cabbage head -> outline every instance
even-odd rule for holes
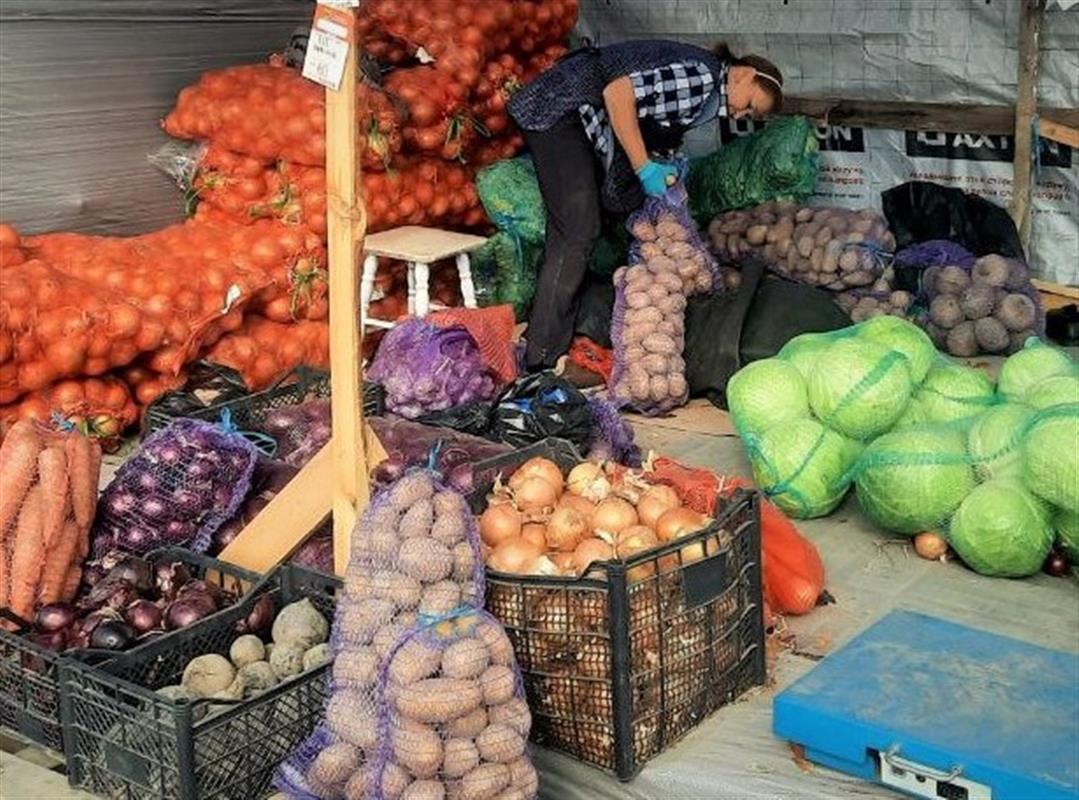
[[[1079,511],[1079,404],[1056,406],[1037,412],[1030,421],[1024,433],[1022,448],[1022,478],[1026,487],[1044,500],[1067,511]]]
[[[1000,394],[1009,400],[1023,401],[1028,390],[1046,378],[1073,372],[1075,368],[1074,362],[1067,353],[1032,336],[1022,349],[1007,358],[1000,368],[997,387]]]
[[[806,385],[801,373],[788,362],[775,358],[769,358],[750,363],[732,376],[726,388],[727,403],[739,433],[760,433],[773,425],[794,419],[810,417]]]
[[[929,370],[922,385],[916,389],[906,411],[896,427],[906,427],[917,424],[945,423],[972,417],[982,413],[995,402],[993,384],[983,371],[950,361],[941,360]]]
[[[882,345],[891,350],[896,350],[906,357],[912,381],[919,385],[925,378],[938,354],[933,342],[923,330],[909,321],[889,315],[882,315],[865,321],[856,326],[857,336]]]
[[[815,333],[810,332],[798,335],[789,340],[778,352],[777,357],[786,361],[795,366],[807,381],[818,358],[836,339],[835,334]]]
[[[1058,405],[1063,405],[1079,403],[1079,375],[1073,374],[1063,374],[1046,378],[1031,387],[1024,395],[1023,399],[1024,403],[1036,409],[1043,409]]]
[[[1020,479],[1022,473],[1021,444],[1025,427],[1033,415],[1033,409],[1018,403],[1007,403],[989,409],[977,418],[969,430],[968,447],[978,481],[1004,478]]]
[[[986,482],[974,489],[961,504],[951,521],[948,531],[948,542],[966,564],[978,573],[989,576],[1024,577],[1039,571],[1052,545],[1053,533],[1050,526],[1047,506],[1016,481],[1005,479]]]

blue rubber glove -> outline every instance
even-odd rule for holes
[[[677,169],[673,166],[648,160],[636,172],[646,194],[653,197],[664,194],[677,178]]]

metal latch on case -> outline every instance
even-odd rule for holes
[[[901,757],[899,744],[894,744],[885,751],[879,753],[879,777],[881,783],[919,797],[949,800],[992,800],[992,791],[990,787],[962,777],[963,765],[955,765],[947,772]]]

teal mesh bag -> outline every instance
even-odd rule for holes
[[[818,168],[818,146],[813,124],[804,116],[777,118],[760,131],[733,141],[711,154],[692,160],[687,181],[691,212],[700,225],[706,225],[717,215],[725,211],[751,206],[777,199],[801,201],[809,197],[815,186]]]

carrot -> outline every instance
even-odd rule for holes
[[[38,458],[38,481],[43,497],[43,520],[42,539],[46,551],[50,551],[55,547],[69,512],[70,502],[68,467],[63,444],[57,442],[41,451]]]
[[[70,566],[64,585],[60,600],[66,602],[71,602],[75,597],[82,578],[83,569],[79,566],[74,564]]]
[[[54,548],[47,552],[44,558],[45,562],[41,577],[38,598],[40,603],[50,603],[61,599],[65,590],[68,574],[73,566],[77,568],[76,559],[82,530],[74,520],[69,519],[64,526],[59,540]]]
[[[100,467],[100,448],[94,453],[95,447],[88,438],[78,434],[71,434],[67,439],[65,444],[67,456],[73,513],[79,528],[85,530],[92,524],[96,506],[98,476]]]
[[[14,425],[6,437],[0,451],[0,536],[7,538],[9,529],[15,522],[24,499],[36,475],[38,454],[42,446],[36,427],[32,422],[22,421]]]
[[[17,615],[28,618],[32,611],[45,559],[45,554],[42,539],[43,504],[42,490],[36,485],[27,493],[16,523],[15,534],[11,541],[10,592],[7,605]]]

